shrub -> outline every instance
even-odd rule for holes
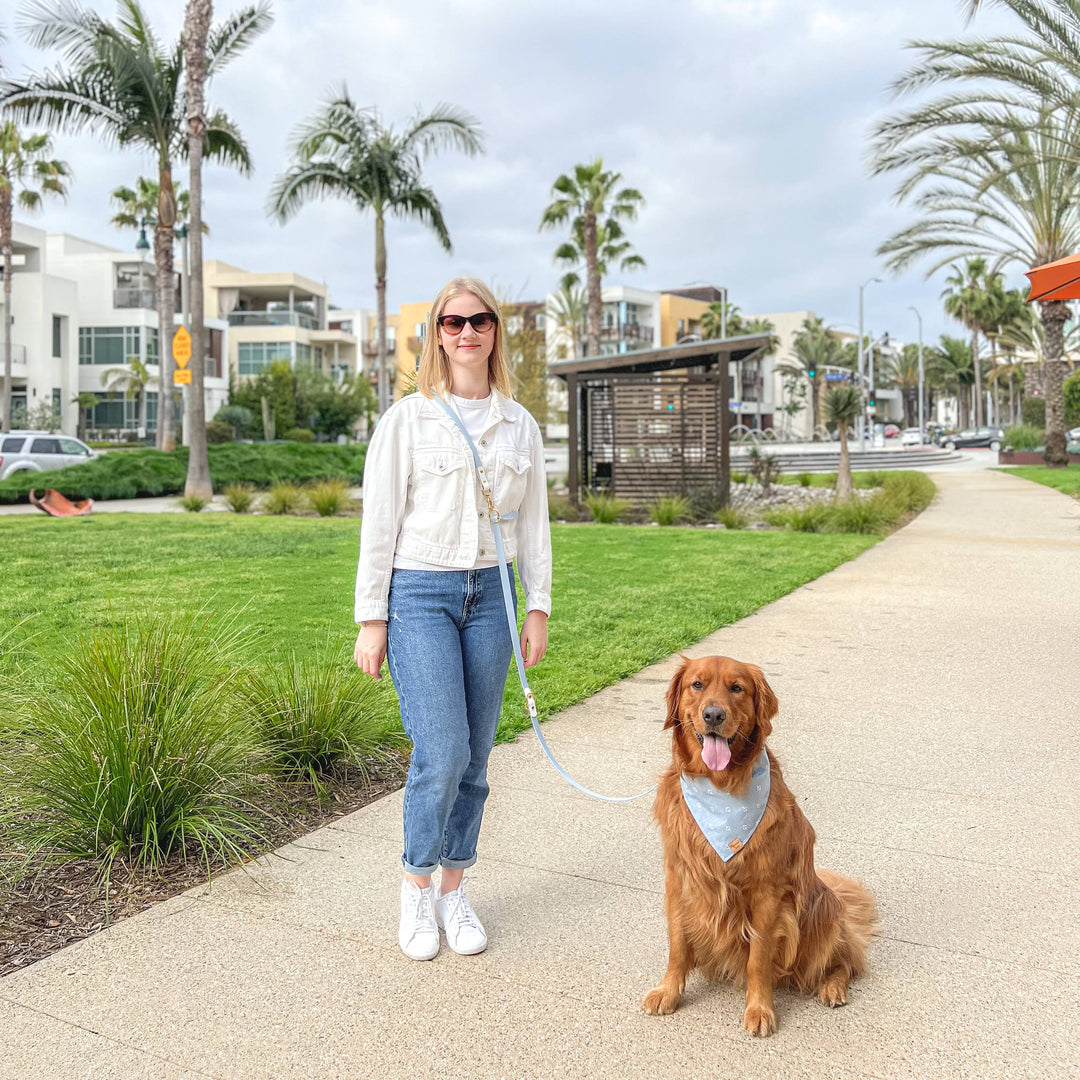
[[[1035,450],[1044,446],[1045,432],[1039,428],[1025,424],[1009,427],[1004,434],[1004,444],[1018,450]]]
[[[1080,372],[1073,372],[1063,383],[1064,426],[1067,431],[1075,427],[1080,426]]]
[[[20,813],[11,830],[29,856],[41,851],[98,858],[106,881],[117,858],[132,867],[155,868],[171,855],[240,859],[244,844],[260,836],[241,797],[256,747],[249,724],[233,707],[236,649],[243,635],[229,624],[209,626],[195,617],[170,617],[131,622],[99,632],[89,643],[70,650],[42,686],[24,687],[22,705],[34,718],[30,744],[15,758],[11,791]]]
[[[548,501],[549,521],[565,521],[574,522],[579,521],[581,516],[579,508],[566,496],[549,496]]]
[[[1021,409],[1022,420],[1024,425],[1042,429],[1046,428],[1045,407],[1045,399],[1038,397],[1025,397],[1022,402]]]
[[[284,434],[283,438],[288,441],[303,443],[314,443],[314,432],[309,429],[296,427],[291,429]]]
[[[798,482],[801,487],[811,487],[813,480],[812,475],[808,472],[804,471],[798,475]]]
[[[852,477],[853,487],[860,489],[869,489],[881,487],[889,474],[885,471],[881,470],[871,471],[865,471],[853,472]]]
[[[887,475],[883,483],[883,494],[897,504],[900,512],[898,516],[914,511],[920,511],[930,504],[933,498],[936,488],[932,480],[921,472],[900,472]]]
[[[364,774],[372,759],[385,756],[391,747],[405,744],[392,692],[341,658],[324,655],[302,662],[294,656],[285,662],[246,673],[240,689],[241,712],[258,735],[271,768],[286,780],[308,779],[322,795],[321,780],[342,763],[358,767]]]
[[[256,497],[255,492],[250,484],[234,483],[225,488],[224,495],[225,501],[230,510],[237,513],[245,513],[251,510]]]
[[[762,488],[764,493],[768,494],[772,484],[781,474],[782,468],[776,456],[762,452],[755,446],[749,451],[749,471]]]
[[[715,516],[717,521],[730,530],[738,530],[745,529],[749,522],[749,515],[744,511],[732,506],[724,506],[719,509]]]
[[[823,502],[813,502],[806,505],[772,510],[765,515],[766,520],[772,525],[789,529],[796,532],[813,533],[820,533],[828,530],[831,518],[831,504]]]
[[[583,498],[595,522],[606,524],[615,522],[627,512],[629,505],[626,501],[608,493],[599,493],[587,492]]]
[[[311,485],[307,490],[307,498],[310,506],[321,516],[335,516],[348,506],[350,500],[349,485],[342,479],[329,479]]]
[[[187,478],[188,448],[184,447],[168,453],[151,449],[109,453],[93,461],[41,473],[21,472],[0,483],[0,503],[26,502],[31,488],[55,487],[70,499],[92,498],[99,500],[182,494]],[[366,445],[276,443],[250,445],[231,443],[207,448],[213,488],[216,493],[232,482],[248,482],[263,488],[283,479],[300,482],[341,476],[354,483],[362,482]]]
[[[692,520],[700,523],[714,521],[718,512],[724,506],[724,501],[718,488],[711,485],[703,485],[692,488],[688,496],[689,506],[689,515]]]
[[[686,520],[690,517],[691,509],[690,499],[677,496],[661,496],[652,503],[648,509],[650,519],[660,525],[665,526],[670,526]]]
[[[746,473],[742,472],[731,472],[730,477],[731,483],[736,484],[746,484],[748,478]]]
[[[197,513],[203,510],[210,502],[201,496],[192,494],[180,497],[178,501],[180,506],[187,512],[192,513]]]
[[[836,501],[830,505],[827,526],[827,531],[839,533],[858,534],[875,534],[885,532],[889,525],[893,523],[899,515],[893,501],[879,493],[869,498],[858,496]]]
[[[234,439],[234,431],[231,425],[222,421],[216,420],[212,420],[206,423],[206,436],[208,444],[220,444],[231,443]]]
[[[292,512],[300,508],[304,502],[304,491],[292,482],[283,482],[273,486],[262,502],[262,509],[269,514],[280,515]]]

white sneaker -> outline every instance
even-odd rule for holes
[[[461,955],[474,955],[484,951],[487,945],[487,937],[483,927],[468,902],[463,881],[457,890],[437,897],[435,903],[435,911],[438,925],[445,930],[448,944],[453,951]]]
[[[433,959],[438,953],[440,946],[439,932],[434,913],[434,886],[430,883],[426,888],[422,888],[407,879],[403,879],[401,887],[401,913],[399,925],[399,947],[411,959],[420,961]]]

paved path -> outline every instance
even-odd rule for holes
[[[647,805],[611,806],[586,800],[561,784],[529,736],[492,754],[492,793],[471,893],[489,928],[491,948],[475,959],[444,952],[430,965],[404,960],[395,942],[401,796],[393,794],[290,847],[249,876],[238,871],[144,913],[0,982],[0,1078],[78,1078],[613,1077],[854,1078],[1063,1078],[1080,1075],[1080,749],[1078,739],[1077,597],[1080,592],[1080,504],[1047,488],[990,472],[940,477],[941,497],[917,521],[859,558],[695,646],[693,655],[721,652],[762,663],[782,703],[772,744],[818,836],[818,863],[861,877],[878,898],[885,931],[871,952],[872,972],[854,986],[849,1007],[835,1011],[787,992],[778,994],[780,1032],[763,1043],[742,1035],[740,992],[692,979],[686,1006],[669,1018],[647,1018],[638,1003],[663,972],[666,956],[660,845]],[[667,758],[661,703],[674,658],[612,687],[549,722],[547,730],[566,765],[585,782],[619,793],[646,787]]]

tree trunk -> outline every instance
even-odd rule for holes
[[[837,498],[849,498],[852,493],[852,483],[849,450],[847,444],[847,436],[848,424],[839,421],[836,426],[840,436],[840,459],[835,490]]]
[[[2,398],[0,409],[0,431],[7,432],[11,430],[12,394],[12,342],[11,338],[12,268],[12,192],[10,184],[5,183],[0,189],[0,245],[2,243],[4,291],[4,372]]]
[[[173,422],[173,376],[172,341],[174,332],[175,292],[173,277],[174,258],[173,254],[175,214],[175,203],[170,164],[166,161],[159,166],[159,189],[158,212],[154,241],[159,332],[158,352],[159,376],[157,448],[166,451],[175,450],[175,434]]]
[[[1064,467],[1068,465],[1064,419],[1063,385],[1065,364],[1063,360],[1064,348],[1064,325],[1070,314],[1067,304],[1061,300],[1040,303],[1040,314],[1044,330],[1045,347],[1043,381],[1046,416],[1046,426],[1044,460],[1049,467]]]
[[[978,352],[978,330],[972,330],[972,353],[974,380],[974,427],[983,427],[983,409],[981,375],[980,364]]]
[[[589,209],[585,212],[583,228],[586,262],[588,299],[587,332],[588,341],[587,350],[590,357],[599,356],[602,315],[601,281],[599,271],[597,248],[597,225],[595,212]]]
[[[385,227],[381,206],[376,209],[375,234],[375,262],[377,313],[377,389],[378,407],[380,415],[386,411],[390,404],[389,381],[387,367],[386,279],[387,269],[387,262],[385,240]]]
[[[195,495],[210,501],[213,491],[208,460],[204,386],[206,346],[205,340],[202,237],[201,174],[205,121],[206,44],[212,15],[212,0],[188,0],[184,38],[187,100],[188,146],[190,170],[189,183],[189,208],[190,282],[189,297],[192,345],[192,378],[189,403],[189,455],[185,495]]]

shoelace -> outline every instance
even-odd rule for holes
[[[413,889],[409,889],[407,893],[411,907],[411,917],[413,924],[413,936],[422,929],[429,929],[434,922],[434,913],[432,905],[432,889],[421,889],[417,888],[414,895]],[[422,918],[427,925],[422,927],[421,923]]]
[[[463,885],[459,887],[455,894],[451,894],[452,897],[446,922],[456,921],[461,925],[480,930],[480,924],[466,898]]]

